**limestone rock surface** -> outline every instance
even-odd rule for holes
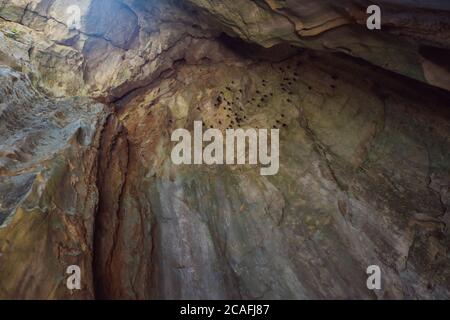
[[[371,32],[365,26],[367,1],[186,0],[182,1],[119,0],[0,0],[0,299],[428,299],[450,299],[450,103],[448,63],[450,8],[447,1],[382,0],[383,30]],[[280,128],[280,169],[276,176],[261,176],[258,165],[175,166],[171,160],[171,133],[179,127],[192,131],[194,121],[202,120],[206,128]],[[382,290],[368,291],[366,267],[377,264],[382,269]],[[82,290],[68,290],[66,268],[72,264],[81,267]],[[76,3],[81,12],[80,29],[69,28],[67,7]]]

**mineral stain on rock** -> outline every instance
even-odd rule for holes
[[[219,1],[187,0],[156,1],[142,0],[74,0],[82,15],[80,30],[67,28],[65,2],[54,0],[0,1],[0,299],[438,299],[450,299],[450,210],[450,93],[448,68],[450,8],[446,1],[382,0],[383,29],[372,33],[364,27],[366,1],[266,1],[228,0]],[[177,166],[171,162],[171,133],[179,127],[193,131],[195,121],[202,121],[207,129],[280,129],[280,169],[275,176],[260,176],[258,167],[247,165]],[[67,290],[65,269],[72,264],[81,267],[81,290]],[[382,269],[382,289],[368,290],[366,268],[376,264]]]

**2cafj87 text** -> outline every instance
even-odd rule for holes
[[[225,315],[236,316],[248,316],[252,317],[263,316],[268,315],[269,311],[270,305],[237,304],[231,305],[226,304],[222,307],[213,307],[199,306],[188,304],[185,306],[181,307],[180,312],[181,316],[187,315],[192,316],[192,315],[212,317],[216,313]]]

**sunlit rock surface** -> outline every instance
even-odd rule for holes
[[[437,299],[450,298],[449,219],[450,190],[450,95],[448,91],[449,5],[444,1],[382,1],[384,29],[372,32],[365,28],[365,1],[220,1],[89,1],[0,0],[0,298],[101,299],[331,299]],[[280,170],[276,176],[261,176],[257,166],[175,166],[170,159],[172,131],[181,127],[192,130],[194,120],[202,120],[207,128],[280,128]],[[70,265],[82,267],[82,290],[67,290],[65,269]],[[366,267],[378,264],[382,270],[382,290],[368,291]],[[76,3],[82,12],[80,30],[67,29],[67,6]]]

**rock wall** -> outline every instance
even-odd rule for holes
[[[332,0],[316,1],[298,1],[259,0],[255,1],[235,0],[216,1],[208,0],[187,0],[207,13],[229,33],[240,38],[268,47],[281,43],[289,43],[293,45],[323,51],[341,52],[370,62],[385,69],[449,90],[450,77],[449,66],[444,57],[449,55],[450,5],[447,1],[421,1],[385,0],[376,2],[381,6],[383,27],[380,31],[369,31],[366,26],[367,16],[366,10],[374,2],[363,0],[345,0],[336,2]]]
[[[92,272],[94,220],[98,199],[95,174],[97,166],[99,140],[107,114],[103,106],[81,98],[73,98],[61,100],[50,100],[35,90],[25,74],[0,66],[0,134],[2,138],[0,150],[0,188],[1,192],[0,229],[0,269],[2,274],[0,283],[0,295],[1,299],[12,298],[68,298],[72,295],[61,285],[67,265],[78,265],[85,270],[84,275],[87,282],[92,282]],[[91,298],[95,295],[91,286],[87,286],[77,297],[84,298]]]
[[[68,0],[0,0],[0,298],[77,299],[394,299],[444,299],[450,297],[449,221],[450,187],[450,98],[445,57],[448,49],[448,5],[443,1],[382,1],[387,27],[372,33],[363,27],[365,1],[254,1],[214,1],[78,0],[82,15],[80,30],[71,30],[66,26]],[[175,166],[170,159],[172,131],[178,128],[193,129],[194,120],[202,120],[207,128],[280,128],[280,170],[276,176],[261,176],[257,166]],[[366,285],[366,267],[375,264],[383,269],[383,290],[369,291]],[[65,269],[74,263],[82,268],[82,290],[67,290]]]

